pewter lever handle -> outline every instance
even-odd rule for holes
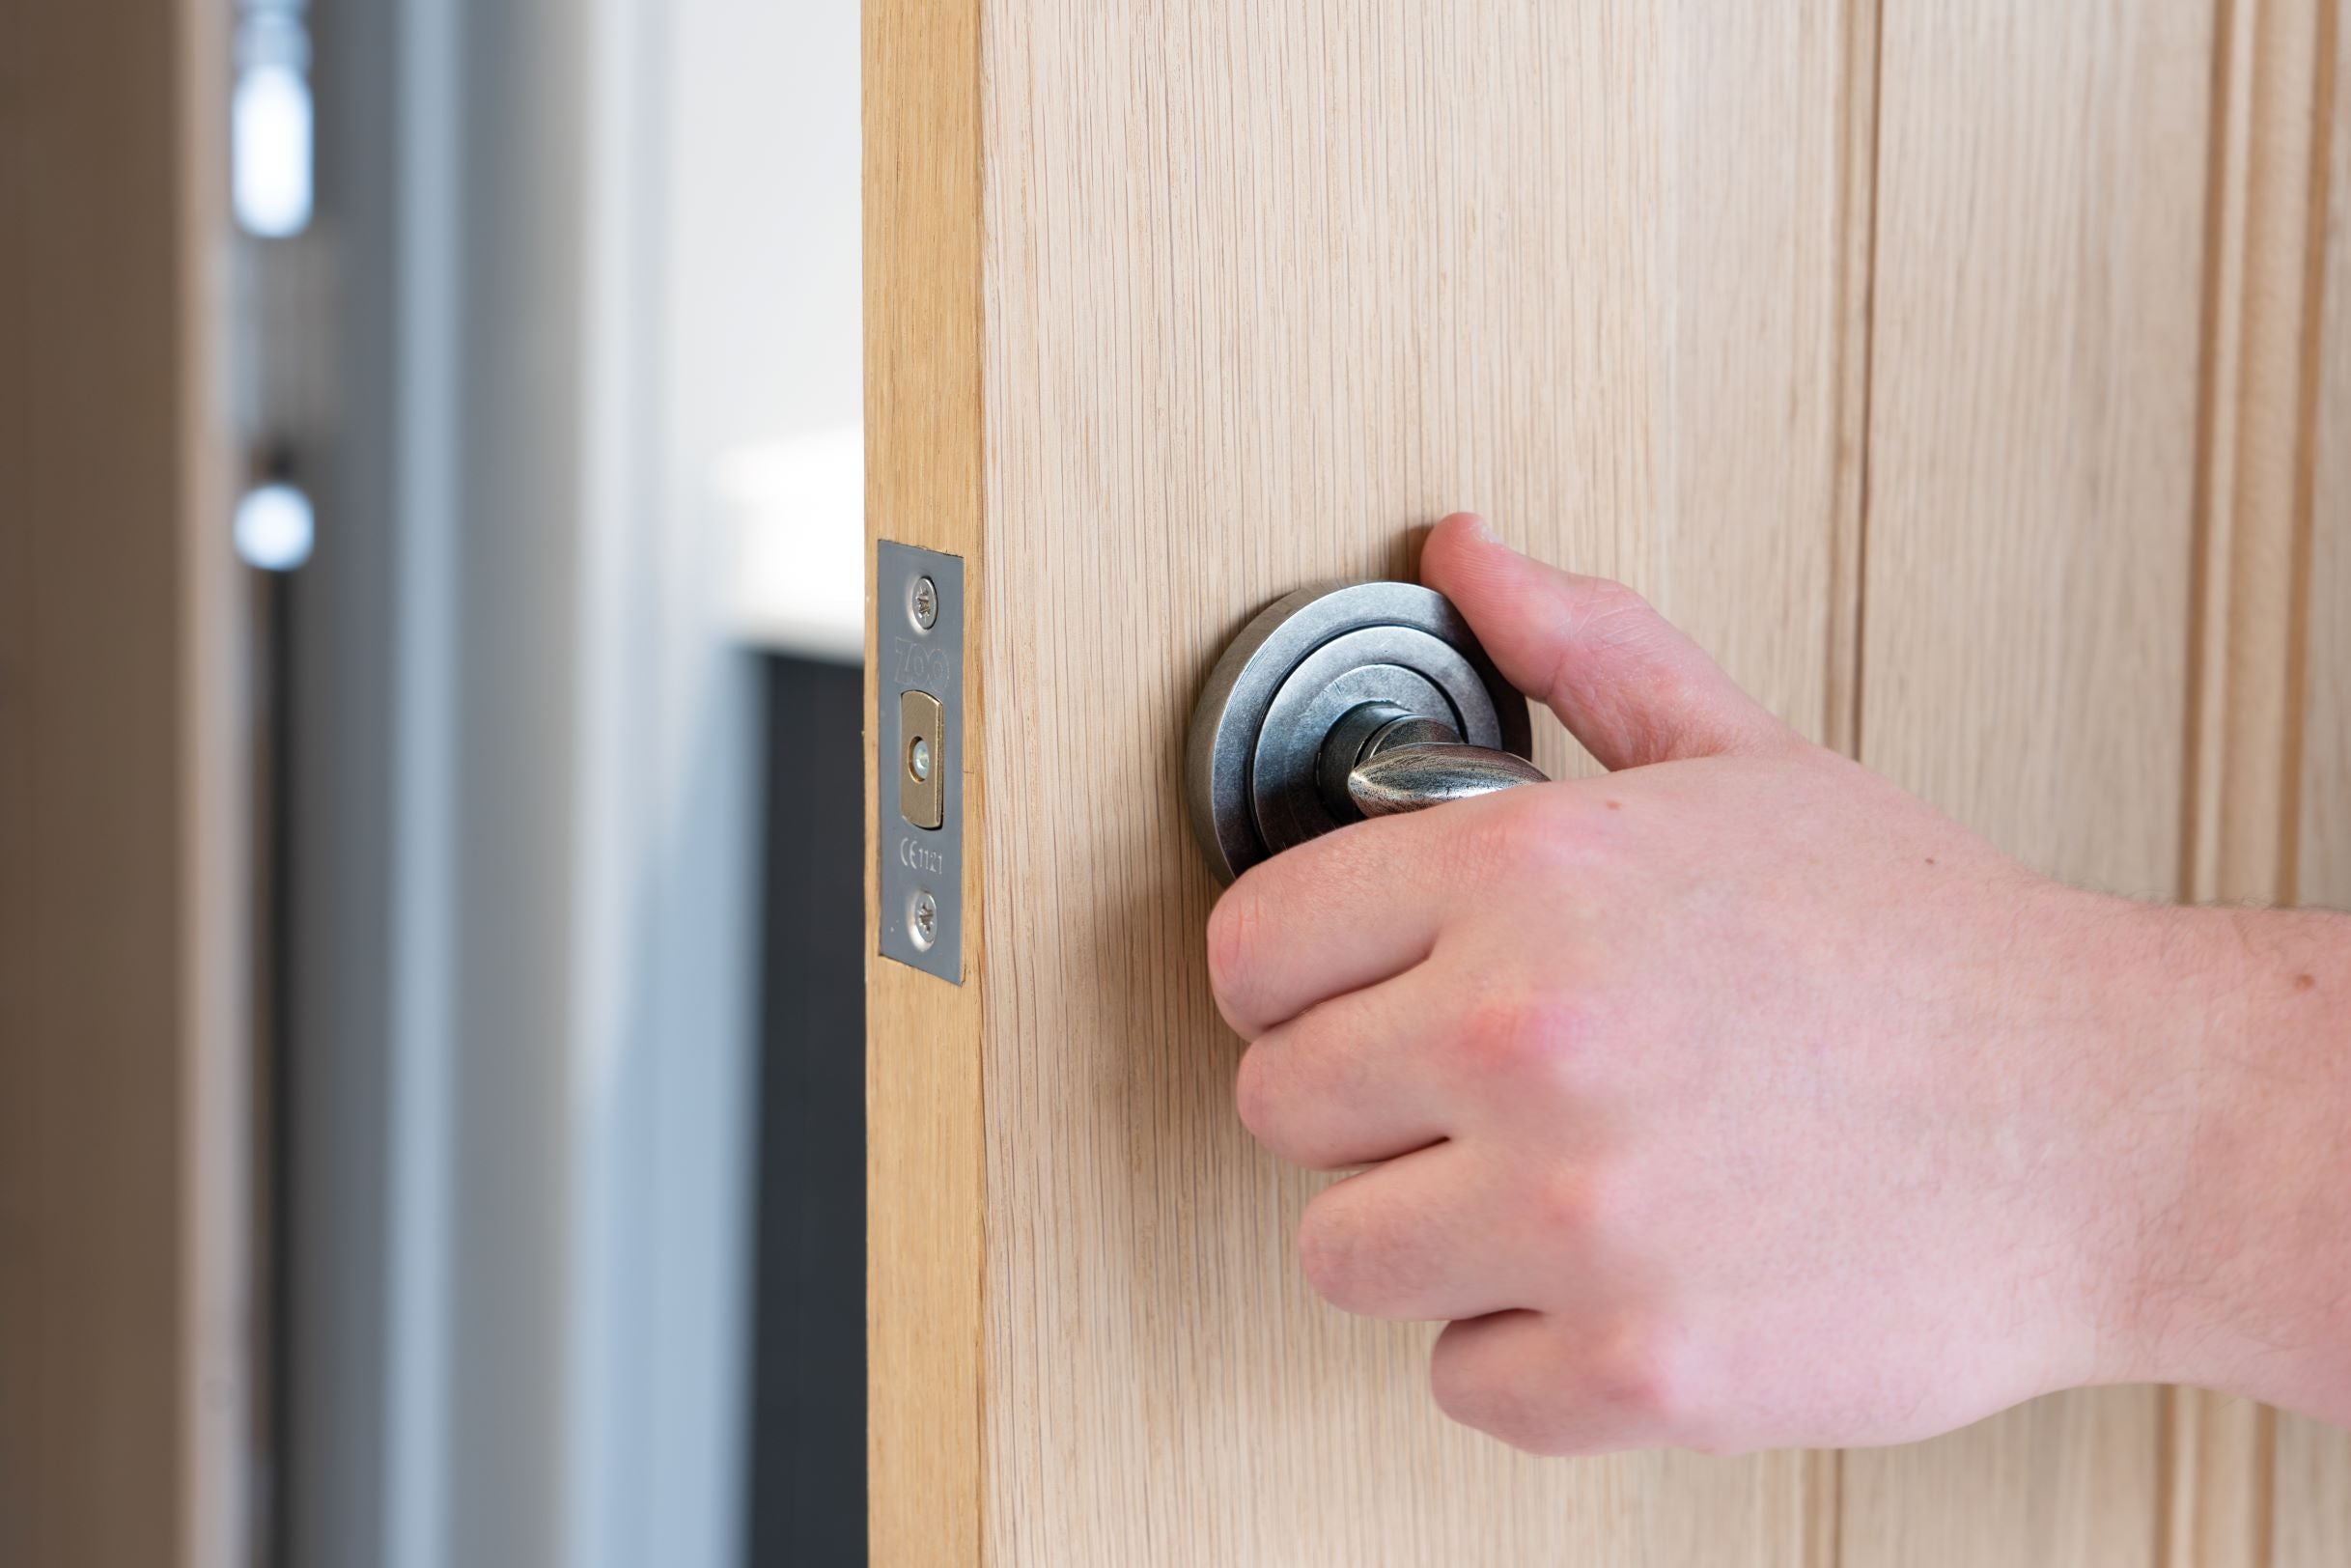
[[[1364,761],[1350,770],[1346,784],[1353,804],[1365,818],[1391,815],[1480,796],[1523,784],[1547,781],[1547,775],[1528,761],[1503,751],[1463,743],[1431,742],[1395,747]]]
[[[1392,815],[1479,796],[1522,784],[1546,781],[1546,775],[1530,762],[1510,752],[1466,743],[1452,725],[1376,700],[1354,707],[1329,729],[1318,760],[1318,777],[1331,812],[1340,819]]]

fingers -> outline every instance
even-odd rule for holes
[[[1432,1391],[1447,1415],[1523,1449],[1546,1455],[1589,1454],[1693,1440],[1683,1421],[1690,1382],[1678,1345],[1669,1337],[1641,1330],[1515,1310],[1450,1324],[1440,1335],[1432,1353]]]
[[[1260,1037],[1245,1054],[1237,1077],[1236,1097],[1242,1122],[1270,1151],[1291,1162],[1323,1171],[1369,1164],[1421,1149],[1448,1135],[1453,1119],[1437,1036],[1459,1002],[1430,981],[1428,965],[1393,979],[1322,1002]]]
[[[1310,1202],[1298,1234],[1301,1267],[1316,1292],[1340,1309],[1372,1318],[1429,1320],[1482,1316],[1534,1299],[1533,1282],[1525,1276],[1529,1252],[1507,1234],[1508,1206],[1502,1184],[1489,1164],[1464,1144],[1445,1141],[1336,1183]]]
[[[1437,812],[1360,823],[1293,848],[1250,869],[1220,896],[1208,924],[1210,978],[1218,1006],[1235,1031],[1250,1041],[1324,999],[1380,982],[1419,963],[1433,948],[1442,914],[1441,880],[1427,875],[1424,860]]]
[[[1755,749],[1787,739],[1787,729],[1735,685],[1697,646],[1622,583],[1567,573],[1519,554],[1493,537],[1480,518],[1457,513],[1441,521],[1423,546],[1422,579],[1453,600],[1510,683],[1548,705],[1592,755],[1610,770],[1690,757]]]

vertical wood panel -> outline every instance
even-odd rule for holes
[[[995,608],[983,650],[989,792],[985,976],[987,1543],[994,1562],[1800,1564],[1825,1554],[1824,1466],[1804,1455],[1535,1463],[1442,1422],[1425,1395],[1427,1329],[1351,1321],[1311,1299],[1289,1241],[1313,1182],[1255,1150],[1229,1108],[1236,1047],[1210,1006],[1199,936],[1213,890],[1183,823],[1177,771],[1185,714],[1216,650],[1255,607],[1305,580],[1409,573],[1412,527],[1469,505],[1546,556],[1644,586],[1777,709],[1820,734],[1851,680],[1833,591],[1851,520],[1858,270],[1852,238],[1855,22],[1847,7],[1359,5],[1305,0],[1154,8],[991,0],[985,12],[987,576]],[[1572,765],[1555,725],[1539,742],[1550,767]]]
[[[2269,1564],[2274,1568],[2339,1568],[2351,1559],[2351,1432],[2302,1416],[2281,1414],[2275,1419],[2272,1505],[2275,1510]]]
[[[2191,697],[2182,894],[2191,900],[2269,903],[2294,898],[2309,592],[2310,477],[2323,257],[2325,72],[2319,68],[2330,8],[2321,0],[2238,0],[2219,10],[2209,187],[2202,442],[2197,516],[2198,598],[2192,607],[2196,663]],[[2164,1559],[2175,1568],[2268,1568],[2282,1521],[2276,1475],[2277,1414],[2244,1400],[2185,1388],[2166,1392]]]
[[[1871,398],[1874,362],[1874,310],[1883,51],[1882,0],[1856,0],[1844,37],[1842,214],[1838,224],[1841,252],[1838,258],[1842,345],[1838,364],[1837,486],[1833,514],[1831,622],[1825,713],[1819,737],[1823,743],[1858,759],[1862,690],[1862,640]]]
[[[1883,23],[1861,747],[1862,758],[2054,876],[2116,891],[2168,896],[2178,883],[2191,551],[2212,14],[2200,0],[2121,6],[2004,4],[1894,8]],[[2156,1549],[2158,1405],[2152,1390],[2120,1388],[2045,1399],[1933,1443],[1846,1456],[1843,1559],[1850,1565],[2148,1564]]]
[[[2320,221],[2312,237],[2321,249],[2320,299],[2311,327],[2311,368],[2315,377],[2309,445],[2301,458],[2310,485],[2309,511],[2308,642],[2304,657],[2306,726],[2301,753],[2297,893],[2304,903],[2351,910],[2351,27],[2345,27],[2339,0],[2333,0],[2329,16],[2334,69],[2322,97],[2328,109]]]
[[[2308,443],[2298,459],[2309,484],[2307,517],[2307,641],[2301,659],[2303,695],[2295,891],[2301,903],[2351,910],[2351,28],[2345,28],[2340,0],[2331,0],[2321,14],[2317,124],[2323,134],[2311,240],[2318,263],[2318,293],[2305,368],[2312,377]],[[2272,1568],[2338,1568],[2351,1561],[2351,1433],[2299,1416],[2279,1415],[2274,1440]]]
[[[2200,595],[2191,768],[2190,858],[2183,891],[2199,900],[2273,900],[2290,895],[2295,782],[2288,777],[2301,719],[2291,677],[2302,602],[2298,549],[2308,513],[2307,419],[2318,302],[2309,260],[2321,213],[2313,210],[2312,175],[2324,168],[2312,136],[2320,77],[2314,63],[2323,0],[2240,0],[2225,10],[2210,203],[2203,462],[2198,499]]]
[[[2274,1453],[2275,1413],[2252,1400],[2183,1386],[2163,1389],[2159,1559],[2164,1568],[2268,1568],[2273,1519],[2271,1474]]]

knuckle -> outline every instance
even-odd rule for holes
[[[1276,1131],[1278,1092],[1266,1050],[1253,1045],[1243,1056],[1236,1073],[1235,1101],[1238,1116],[1245,1128],[1262,1143],[1272,1144]]]
[[[1524,820],[1519,826],[1518,863],[1552,886],[1562,878],[1587,872],[1594,864],[1598,850],[1590,829],[1590,810],[1581,794],[1568,788],[1539,788],[1525,792],[1531,797],[1524,805]]]
[[[1237,887],[1226,891],[1212,910],[1207,928],[1207,958],[1213,994],[1229,1018],[1234,1016],[1245,1001],[1263,919],[1262,910],[1254,896]]]
[[[1332,1305],[1347,1309],[1358,1293],[1361,1250],[1358,1218],[1348,1212],[1354,1206],[1335,1196],[1340,1189],[1332,1188],[1309,1202],[1297,1234],[1301,1267],[1311,1288]]]
[[[1572,1090],[1579,1079],[1596,1028],[1589,1005],[1574,997],[1551,992],[1536,992],[1485,1000],[1472,1007],[1462,1019],[1453,1047],[1462,1066],[1475,1079],[1512,1096],[1553,1094]]]
[[[1570,807],[1573,792],[1549,784],[1538,783],[1500,792],[1481,802],[1483,808],[1464,824],[1456,850],[1460,860],[1480,881],[1490,881],[1518,872],[1549,873],[1574,857],[1581,841]]]
[[[1592,578],[1587,584],[1584,599],[1588,619],[1595,621],[1604,621],[1612,617],[1631,614],[1654,615],[1654,610],[1644,596],[1624,581],[1610,577]]]
[[[1591,1244],[1622,1233],[1621,1217],[1625,1201],[1622,1183],[1613,1171],[1596,1163],[1555,1173],[1539,1184],[1534,1196],[1537,1224],[1545,1238],[1576,1244]]]
[[[1526,1452],[1550,1455],[1568,1451],[1557,1422],[1542,1410],[1526,1380],[1506,1375],[1489,1359],[1469,1354],[1448,1333],[1440,1337],[1431,1358],[1431,1390],[1433,1401],[1446,1417]]]
[[[1495,1427],[1502,1402],[1491,1374],[1464,1347],[1452,1330],[1440,1335],[1431,1357],[1430,1383],[1432,1399],[1443,1414],[1460,1424],[1497,1435]]]
[[[1353,1287],[1354,1248],[1346,1221],[1337,1213],[1327,1192],[1310,1202],[1301,1222],[1297,1238],[1300,1265],[1311,1288],[1326,1301],[1342,1307]]]
[[[1639,650],[1653,647],[1661,637],[1670,635],[1669,628],[1645,597],[1626,583],[1609,577],[1589,581],[1580,598],[1577,632],[1607,647]]]
[[[1835,758],[1840,761],[1849,760],[1820,744],[1800,731],[1779,714],[1757,704],[1749,715],[1745,733],[1747,749],[1759,756],[1787,759],[1799,762],[1810,762],[1816,755]]]
[[[1710,1428],[1690,1428],[1683,1431],[1675,1440],[1675,1446],[1705,1457],[1716,1458],[1731,1458],[1742,1457],[1758,1451],[1758,1444],[1746,1437],[1732,1435]]]
[[[1409,1263],[1390,1235],[1385,1231],[1375,1208],[1357,1200],[1344,1181],[1310,1201],[1301,1224],[1298,1240],[1301,1266],[1311,1287],[1329,1303],[1347,1312],[1375,1313],[1394,1305],[1411,1287]]]
[[[1616,1327],[1594,1350],[1547,1375],[1516,1358],[1493,1355],[1494,1347],[1456,1343],[1450,1330],[1439,1340],[1431,1360],[1431,1393],[1445,1415],[1523,1450],[1546,1456],[1593,1454],[1673,1440],[1684,1446],[1701,1446],[1716,1440],[1693,1422],[1689,1361],[1660,1324],[1640,1323]]]
[[[1637,1324],[1619,1329],[1594,1358],[1586,1377],[1585,1397],[1606,1421],[1646,1433],[1677,1425],[1689,1412],[1691,1397],[1687,1358],[1675,1337],[1657,1325]]]

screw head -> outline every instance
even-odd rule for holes
[[[910,619],[917,630],[927,631],[936,626],[938,612],[938,591],[934,581],[929,575],[922,575],[910,586],[909,594],[909,611]]]
[[[910,743],[909,755],[909,770],[917,781],[927,781],[931,774],[932,758],[930,745],[926,738],[917,736]]]
[[[911,905],[910,925],[910,933],[919,946],[926,949],[936,940],[938,924],[938,907],[935,897],[926,890],[916,894]]]

